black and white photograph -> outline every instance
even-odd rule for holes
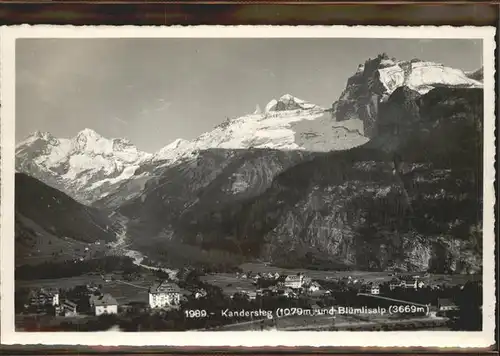
[[[494,90],[494,28],[482,27],[332,27],[308,28],[236,27],[135,29],[35,26],[2,28],[2,143],[2,250],[2,340],[20,343],[105,344],[137,343],[230,345],[229,332],[238,332],[237,345],[295,345],[348,345],[431,346],[444,342],[451,346],[493,343],[494,317]]]

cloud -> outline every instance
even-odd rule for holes
[[[128,122],[124,120],[119,118],[120,117],[112,117],[113,120],[125,125],[126,125],[130,124]]]

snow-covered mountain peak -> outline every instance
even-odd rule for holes
[[[194,144],[193,142],[179,138],[165,146],[153,155],[153,160],[162,160],[173,161],[185,155],[190,149]]]
[[[18,144],[18,146],[32,143],[32,142],[40,140],[44,141],[49,142],[56,140],[57,140],[50,132],[40,131],[41,130],[36,130],[31,134],[26,137],[23,141]]]
[[[304,100],[298,98],[290,94],[283,94],[278,100],[272,99],[266,106],[265,112],[281,111],[300,110],[308,110],[319,107],[316,105],[308,102]]]
[[[86,128],[81,131],[72,139],[75,149],[89,151],[97,153],[103,153],[106,151],[112,150],[112,141],[105,138],[93,130]]]
[[[283,94],[279,99],[279,101],[293,101],[302,102],[303,100],[297,98],[290,94]]]
[[[180,147],[180,146],[185,144],[189,142],[190,141],[185,140],[181,138],[178,138],[166,146],[164,147],[172,149]]]
[[[16,146],[16,155],[23,154],[28,151],[31,153],[41,154],[52,148],[61,145],[60,141],[51,134],[49,132],[45,132],[37,130],[31,134],[26,137],[23,141],[19,142]]]
[[[332,123],[331,115],[326,113],[325,109],[288,94],[281,96],[278,100],[274,99],[267,105],[264,113],[256,112],[236,118],[227,119],[212,130],[201,135],[192,141],[177,140],[167,145],[154,155],[153,160],[164,161],[168,164],[173,164],[179,160],[195,156],[201,151],[213,149],[254,149],[301,150],[322,152],[350,148],[367,141],[363,134],[363,128],[358,125],[362,122]]]
[[[79,132],[72,139],[56,138],[49,133],[37,131],[16,146],[16,170],[30,175],[68,194],[83,203],[87,203],[92,201],[101,194],[101,186],[106,186],[129,178],[141,164],[151,158],[150,154],[140,151],[129,141],[125,139],[107,139],[91,129],[87,128]]]
[[[346,87],[338,100],[333,104],[334,116],[337,121],[356,119],[363,119],[365,134],[370,138],[376,135],[376,124],[378,107],[380,103],[385,102],[392,93],[399,88],[406,87],[422,96],[434,88],[443,87],[466,88],[482,88],[482,83],[471,74],[467,75],[460,69],[449,67],[443,64],[430,61],[426,61],[416,58],[409,60],[398,60],[390,57],[385,53],[370,59],[359,65],[353,75],[348,79]],[[480,77],[479,72],[476,77]]]
[[[45,140],[49,140],[53,138],[54,138],[49,132],[37,130],[32,134],[27,137],[40,138],[41,138]]]
[[[86,128],[77,133],[76,137],[84,137],[98,139],[103,138],[103,136],[102,136],[95,131],[89,128]]]
[[[464,71],[454,68],[448,67],[440,63],[430,61],[426,61],[416,58],[409,60],[397,60],[394,58],[390,58],[385,54],[381,54],[375,58],[367,60],[364,64],[359,65],[354,75],[349,79],[348,84],[362,84],[362,81],[368,82],[370,78],[382,85],[378,90],[378,94],[389,95],[398,87],[405,86],[422,94],[425,94],[436,86],[442,86],[481,87],[482,83],[477,80],[468,77]]]

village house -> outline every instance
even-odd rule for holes
[[[64,300],[60,305],[56,307],[56,314],[58,315],[62,315],[66,317],[76,316],[78,314],[77,311],[77,305],[75,302],[68,300]]]
[[[389,286],[390,290],[393,290],[400,287],[400,280],[396,278],[392,278],[390,282],[389,281]]]
[[[371,286],[370,290],[370,294],[375,295],[379,295],[380,293],[380,289],[379,285],[374,284],[374,285]]]
[[[288,298],[297,298],[298,296],[291,287],[288,287],[284,289],[282,295]]]
[[[103,294],[101,295],[91,295],[89,299],[89,303],[95,314],[97,316],[104,314],[118,314],[118,304],[116,300],[109,294]]]
[[[444,312],[455,311],[459,309],[457,305],[452,300],[444,298],[439,298],[438,301],[438,311],[440,312]]]
[[[410,289],[414,289],[416,290],[420,288],[423,288],[424,284],[424,282],[418,278],[414,278],[413,276],[402,276],[400,279],[394,278],[391,280],[390,285],[390,289],[393,290],[396,288]]]
[[[178,306],[180,303],[181,292],[179,287],[175,283],[171,283],[166,281],[159,283],[155,283],[149,290],[149,304],[151,308],[160,308]]]
[[[321,288],[321,287],[318,282],[313,282],[310,284],[309,285],[307,289],[310,292],[316,292],[320,290]]]
[[[296,289],[298,289],[302,288],[303,284],[304,277],[301,275],[288,275],[285,279],[284,283],[284,287]]]
[[[31,294],[30,303],[31,305],[40,306],[55,306],[59,305],[59,291],[55,290],[41,289],[37,291],[36,291]]]
[[[423,280],[422,282],[419,278],[415,278],[412,276],[404,276],[401,278],[401,282],[400,286],[403,288],[410,289],[415,289],[422,288],[424,285]]]
[[[249,300],[255,300],[257,296],[257,292],[255,291],[245,291],[244,294],[246,294],[248,296]]]
[[[280,287],[278,285],[275,285],[271,286],[267,289],[271,295],[272,295],[278,294]]]

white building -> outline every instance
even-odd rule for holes
[[[321,286],[316,282],[312,282],[308,287],[308,291],[311,292],[315,292],[320,290],[321,288]]]
[[[151,308],[161,308],[166,307],[177,306],[180,304],[181,292],[179,287],[176,284],[165,281],[161,283],[157,283],[149,288],[149,304]]]
[[[390,289],[393,290],[397,288],[410,289],[414,289],[416,290],[425,286],[424,282],[418,278],[415,278],[411,276],[404,276],[399,279],[395,278],[392,279],[390,283]]]
[[[58,308],[58,309],[63,315],[68,317],[75,316],[78,314],[77,309],[77,304],[74,302],[69,300],[65,300]]]
[[[244,294],[246,294],[248,296],[249,300],[255,300],[257,296],[257,292],[255,291],[245,291]]]
[[[284,285],[285,287],[289,288],[298,289],[302,287],[303,285],[303,281],[304,277],[301,275],[288,275],[285,280]]]
[[[377,285],[372,285],[370,289],[370,293],[373,295],[379,295],[380,293],[380,287]]]
[[[454,311],[459,309],[455,302],[451,301],[453,300],[443,298],[439,298],[438,301],[438,310],[441,312]]]
[[[406,276],[402,278],[401,277],[401,282],[400,286],[403,288],[408,289],[414,289],[423,288],[424,284],[424,282],[417,278],[415,278],[411,276]]]
[[[96,316],[104,314],[118,314],[118,304],[116,300],[109,294],[97,295],[99,296],[92,295],[89,300],[89,304],[93,309]]]

